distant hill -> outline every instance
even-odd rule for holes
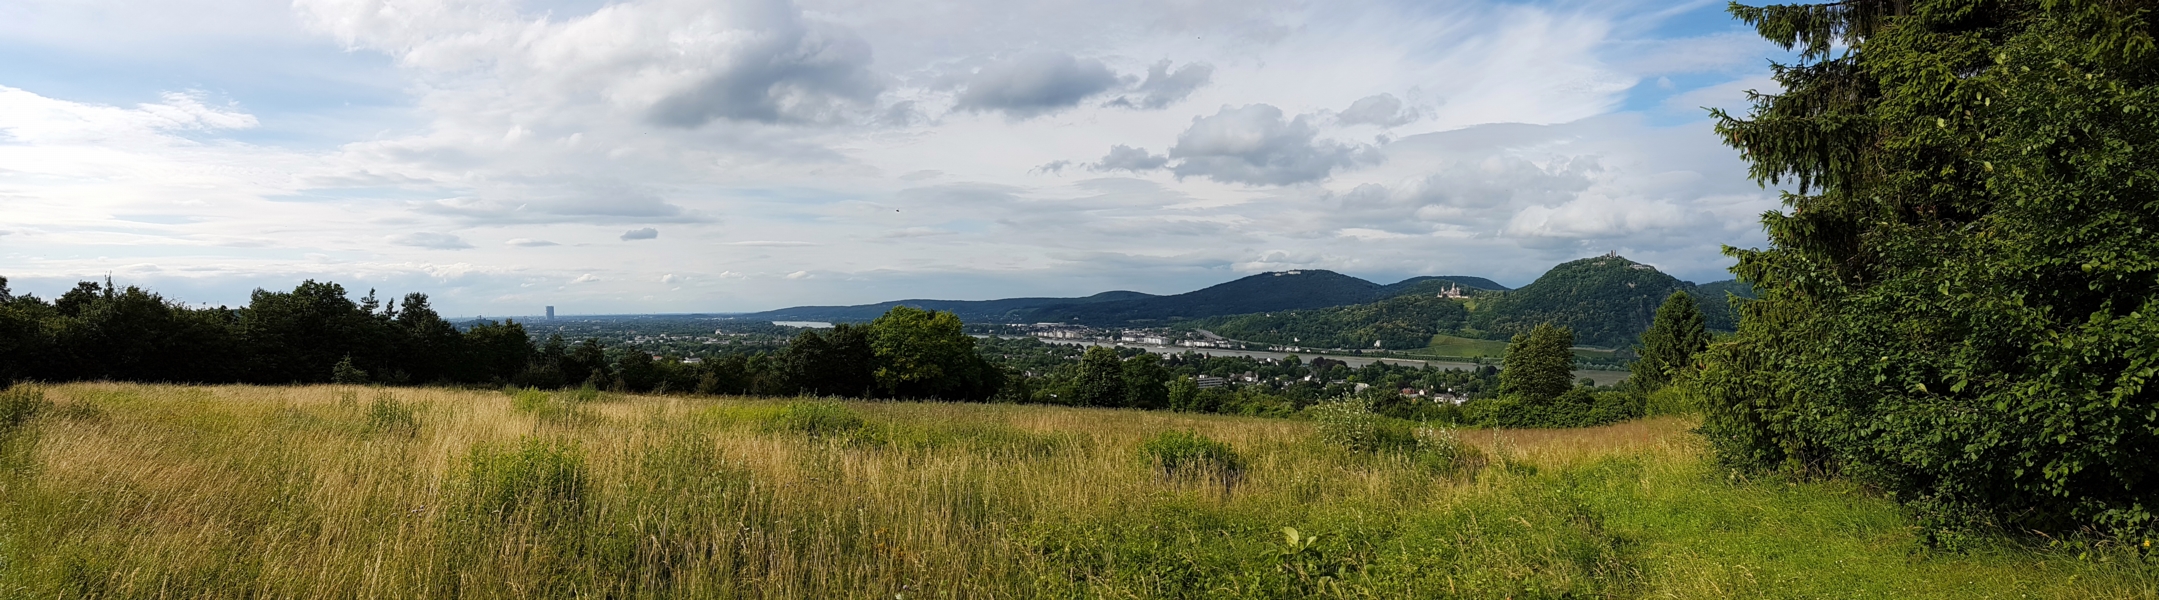
[[[1156,297],[1150,294],[1130,291],[1111,291],[1080,298],[1019,298],[971,301],[916,299],[892,301],[873,304],[845,306],[801,306],[741,315],[737,318],[784,321],[863,322],[875,319],[894,307],[903,305],[921,309],[951,312],[968,322],[1027,322],[1036,309],[1052,306],[1081,305],[1094,303],[1128,301]]]
[[[1047,306],[1036,311],[1034,320],[1045,322],[1069,322],[1096,325],[1139,324],[1224,315],[1345,305],[1369,302],[1380,297],[1384,286],[1358,278],[1324,270],[1297,270],[1263,273],[1181,294],[1079,305]]]
[[[1509,288],[1485,278],[1468,276],[1418,276],[1388,286],[1322,269],[1261,273],[1183,294],[1161,296],[1129,291],[1112,291],[1081,298],[1021,298],[975,301],[913,299],[852,306],[802,306],[737,316],[746,319],[852,322],[869,321],[900,305],[955,313],[965,321],[1001,323],[1062,322],[1104,326],[1157,323],[1215,316],[1362,304],[1407,294],[1434,295],[1453,286],[1465,291],[1504,291]]]
[[[1728,280],[1698,286],[1657,271],[1654,267],[1613,255],[1568,262],[1554,267],[1532,284],[1503,293],[1477,292],[1468,300],[1441,299],[1432,294],[1454,282],[1469,288],[1468,278],[1419,278],[1387,287],[1401,293],[1380,301],[1353,305],[1211,317],[1200,325],[1228,338],[1265,343],[1318,347],[1407,349],[1423,347],[1437,334],[1503,340],[1548,321],[1575,330],[1577,344],[1609,348],[1630,348],[1648,326],[1657,307],[1675,290],[1694,295],[1711,330],[1732,331],[1736,315],[1725,294],[1751,299],[1753,290],[1738,282]]]
[[[1465,292],[1469,289],[1477,289],[1493,291],[1508,291],[1510,288],[1481,277],[1459,276],[1419,276],[1381,287],[1381,297],[1390,297],[1408,294],[1435,294],[1452,284],[1460,286]]]
[[[1642,264],[1615,255],[1572,261],[1555,266],[1532,283],[1488,301],[1480,302],[1469,319],[1469,328],[1489,338],[1504,339],[1547,322],[1573,329],[1577,344],[1604,347],[1626,347],[1636,343],[1641,332],[1647,328],[1658,306],[1674,291],[1691,290],[1695,286]]]
[[[1437,334],[1453,332],[1461,328],[1469,314],[1462,301],[1423,294],[1397,296],[1366,304],[1207,318],[1201,321],[1200,326],[1227,338],[1255,342],[1323,348],[1365,349],[1374,348],[1397,350],[1425,348]]]

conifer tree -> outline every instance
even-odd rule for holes
[[[1693,366],[1696,354],[1707,347],[1710,338],[1703,316],[1691,295],[1682,291],[1671,294],[1657,310],[1650,328],[1642,334],[1640,357],[1630,367],[1633,386],[1642,391],[1654,390],[1668,385],[1675,373]]]

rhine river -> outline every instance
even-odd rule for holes
[[[1429,366],[1441,369],[1473,370],[1481,366],[1474,363],[1349,355],[1338,355],[1314,353],[1293,353],[1212,348],[1197,348],[1178,346],[1165,346],[1133,343],[1045,338],[1033,338],[1048,343],[1075,345],[1092,345],[1132,347],[1158,354],[1176,354],[1190,352],[1211,356],[1242,356],[1265,359],[1280,359],[1293,355],[1306,359],[1319,356],[1341,361],[1353,367],[1360,367],[1376,362],[1409,366]],[[1599,385],[1610,385],[1626,378],[1630,373],[1623,371],[1589,370],[1578,370],[1573,373],[1578,378],[1589,378]]]

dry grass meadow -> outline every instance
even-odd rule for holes
[[[279,387],[77,384],[15,389],[18,419],[0,419],[0,598],[352,598],[729,597],[840,598],[1198,597],[1537,598],[2159,598],[2159,568],[2134,539],[2052,545],[2006,539],[1957,555],[1929,551],[1916,544],[1911,521],[1892,504],[1840,483],[1733,482],[1706,463],[1684,420],[1666,417],[1586,430],[1459,432],[1488,458],[1475,472],[1436,469],[1401,456],[1354,453],[1319,443],[1308,422],[1146,412],[973,404],[820,402],[804,399],[633,397],[333,386]],[[1233,477],[1165,474],[1139,453],[1143,440],[1176,429],[1227,443],[1246,463]]]

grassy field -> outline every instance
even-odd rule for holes
[[[1915,543],[1912,523],[1892,504],[1840,483],[1735,482],[1706,464],[1685,420],[1663,418],[1579,431],[1461,431],[1490,458],[1476,473],[1447,473],[1399,456],[1357,454],[1319,443],[1308,422],[1027,406],[619,397],[352,387],[203,387],[79,384],[43,388],[49,403],[18,425],[0,417],[0,598],[199,597],[824,597],[1903,598],[2159,598],[2159,565],[2134,547],[1993,541],[1962,554],[1931,553]],[[1232,446],[1248,465],[1239,477],[1165,476],[1139,455],[1144,439],[1171,430],[1194,431]]]

